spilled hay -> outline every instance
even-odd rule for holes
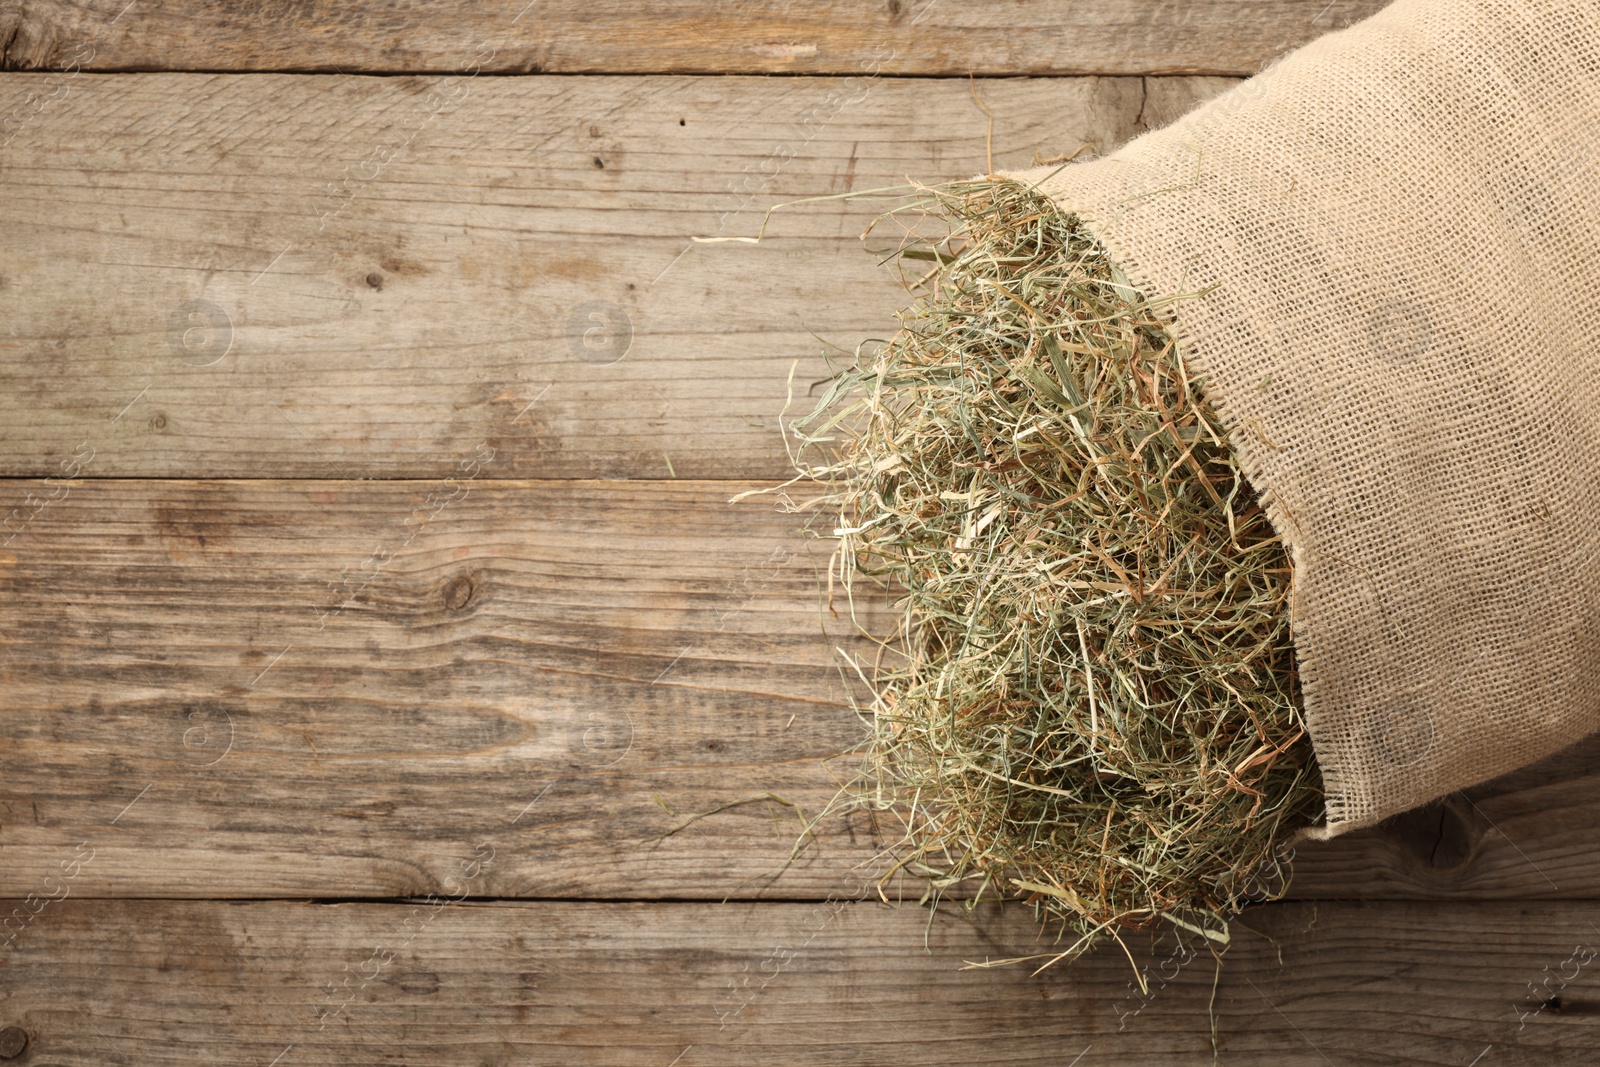
[[[894,254],[916,297],[891,340],[859,349],[810,415],[796,422],[798,468],[825,489],[817,505],[838,510],[836,578],[855,599],[884,589],[904,611],[874,680],[870,774],[855,799],[894,810],[906,826],[896,866],[928,878],[933,896],[960,882],[985,895],[1025,898],[1081,936],[1050,958],[1073,955],[1102,935],[1166,920],[1211,933],[1263,884],[1282,890],[1281,845],[1321,815],[1320,782],[1301,711],[1287,612],[1293,574],[1284,549],[1237,464],[1199,381],[1163,327],[1162,307],[1135,290],[1076,219],[1017,182],[985,180],[922,189],[883,217],[906,234]],[[931,241],[920,233],[931,219],[942,233]]]

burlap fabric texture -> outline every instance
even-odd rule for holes
[[[1081,218],[1135,284],[1152,295],[1196,294],[1173,302],[1173,336],[1196,368],[1295,563],[1291,616],[1310,731],[1327,789],[1326,821],[1313,835],[1331,837],[1544,757],[1600,726],[1600,4],[1592,0],[1401,0],[1369,19],[1315,41],[1174,123],[1091,162],[1012,173]]]

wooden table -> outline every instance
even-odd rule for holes
[[[860,815],[822,820],[810,847],[788,863],[802,825],[828,802],[860,736],[852,626],[820,605],[828,523],[740,493],[787,477],[779,419],[791,373],[799,391],[825,373],[819,340],[846,349],[886,329],[902,294],[857,238],[876,212],[872,200],[827,200],[780,210],[761,245],[690,238],[751,235],[774,203],[1021,165],[1089,143],[1103,151],[1218,91],[1288,48],[1374,11],[1377,0],[890,0],[885,4],[686,0],[324,4],[306,0],[12,0],[0,11],[0,591],[0,896],[0,1061],[33,1064],[730,1064],[1194,1064],[1211,1062],[1210,999],[1223,1061],[1234,1064],[1593,1064],[1599,1044],[1600,742],[1331,845],[1301,847],[1290,899],[1246,911],[1221,970],[1166,938],[1130,940],[1149,992],[1115,945],[1069,967],[965,970],[964,962],[1048,951],[1027,908],[879,902],[863,878],[888,829]]]

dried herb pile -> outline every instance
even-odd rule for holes
[[[887,592],[904,610],[875,679],[870,774],[857,799],[893,809],[905,823],[896,867],[925,876],[934,897],[957,885],[1030,901],[1083,936],[1050,958],[1073,954],[1103,935],[1168,920],[1211,932],[1247,898],[1283,891],[1282,843],[1321,814],[1320,782],[1301,711],[1288,618],[1292,567],[1189,366],[1163,327],[1163,307],[1135,290],[1076,218],[1014,181],[983,180],[922,189],[878,221],[902,227],[897,260],[916,298],[892,339],[859,349],[854,363],[832,379],[816,410],[795,423],[800,471],[825,484],[820,505],[837,509],[840,544],[834,577],[853,598]]]

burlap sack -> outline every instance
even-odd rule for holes
[[[1327,789],[1326,823],[1314,834],[1330,837],[1528,763],[1575,741],[1600,725],[1600,31],[1598,0],[1400,0],[1372,18],[1318,40],[1176,122],[1094,162],[1014,173],[1081,217],[1137,287],[1157,295],[1204,294],[1172,303],[1174,337],[1200,374],[1295,563],[1296,593],[1291,612],[1308,721]]]

